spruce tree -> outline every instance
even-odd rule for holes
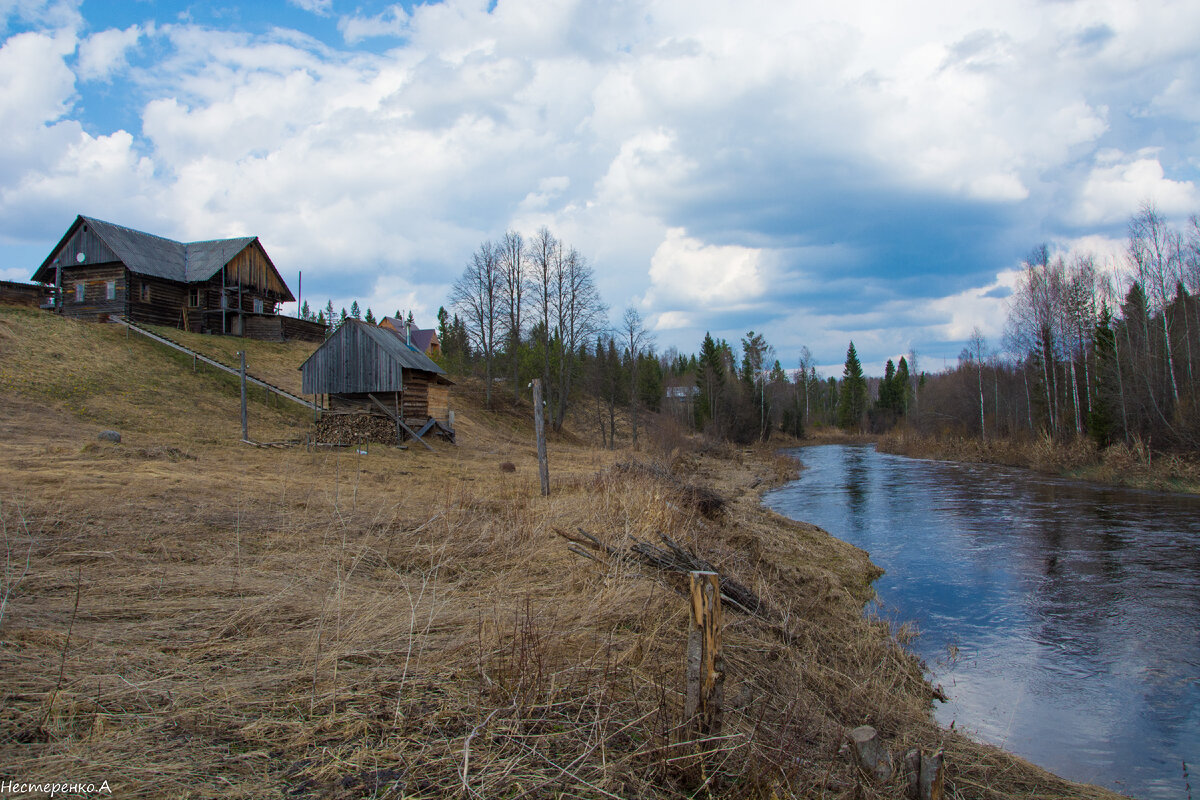
[[[357,320],[361,319],[361,311],[359,305],[356,300],[352,302],[350,310],[350,316]]]
[[[370,307],[366,309],[365,321],[370,324],[376,324],[376,320],[374,316]]]
[[[866,409],[867,399],[867,386],[853,342],[851,341],[847,352],[838,404],[838,425],[848,431],[861,431],[862,419]]]
[[[894,382],[894,389],[897,395],[897,401],[898,413],[904,417],[907,413],[911,398],[910,374],[908,362],[905,357],[902,356],[897,367]]]

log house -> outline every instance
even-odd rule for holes
[[[124,317],[136,322],[176,327],[194,332],[236,335],[279,341],[291,339],[323,341],[324,326],[278,314],[278,305],[296,300],[256,236],[183,243],[80,215],[34,274],[32,280],[51,286],[55,310],[66,317],[103,321],[111,317]]]

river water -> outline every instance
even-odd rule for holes
[[[1186,798],[1184,767],[1200,770],[1200,498],[1095,486],[1002,467],[919,460],[877,453],[872,446],[829,445],[792,451],[804,466],[800,479],[765,495],[764,503],[778,513],[824,527],[833,535],[867,550],[886,574],[876,581],[877,612],[895,622],[913,621],[921,634],[910,647],[924,660],[934,682],[942,684],[951,701],[936,710],[939,721],[1006,748],[1062,776],[1101,785],[1140,798]],[[1200,771],[1188,781],[1200,792]]]

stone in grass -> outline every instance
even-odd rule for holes
[[[97,439],[103,441],[107,441],[115,443],[120,443],[122,438],[120,433],[118,431],[110,430],[106,430],[101,432],[97,435]]]

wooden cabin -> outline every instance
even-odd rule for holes
[[[249,237],[182,243],[82,215],[77,218],[31,279],[53,287],[55,311],[71,318],[103,321],[111,317],[124,317],[132,321],[177,327],[195,332],[235,335],[278,341],[293,339],[322,342],[326,330],[319,324],[277,314],[279,304],[296,300],[257,237]]]
[[[24,306],[34,308],[48,307],[51,302],[51,293],[48,287],[35,283],[25,283],[0,280],[0,305]]]
[[[414,323],[403,320],[397,317],[385,317],[379,323],[380,327],[391,330],[431,358],[438,358],[441,354],[440,342],[436,329],[419,329]]]
[[[452,439],[453,432],[448,389],[453,385],[443,369],[395,331],[353,319],[346,319],[301,366],[303,394],[327,396],[325,406],[330,414],[375,415],[395,419],[397,412],[404,426],[418,432],[428,427],[437,430]]]

